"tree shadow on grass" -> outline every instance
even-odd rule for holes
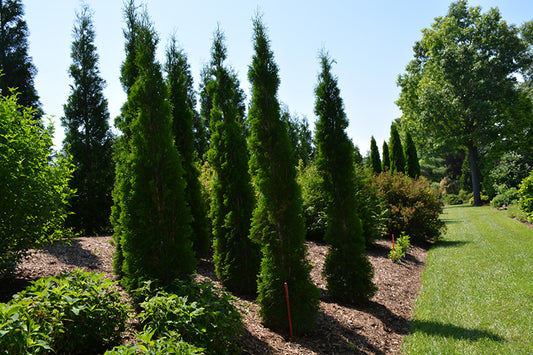
[[[101,266],[101,258],[90,251],[83,248],[79,240],[72,240],[70,245],[62,243],[53,243],[48,245],[43,248],[43,251],[54,256],[63,263],[76,266],[77,267],[84,267],[90,269],[95,269]]]
[[[486,339],[499,342],[505,341],[505,339],[494,333],[488,331],[477,329],[470,329],[450,324],[446,324],[432,321],[411,320],[411,333],[415,333],[418,332],[427,334],[433,336],[437,336],[447,338],[452,338],[460,340],[469,340],[476,341],[482,339]]]
[[[444,248],[461,247],[472,242],[467,241],[463,241],[445,240],[441,240],[434,244],[434,248]]]

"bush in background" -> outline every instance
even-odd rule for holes
[[[376,185],[381,196],[386,202],[388,210],[387,233],[397,235],[404,232],[410,236],[413,242],[421,242],[431,238],[438,239],[445,227],[444,222],[439,217],[443,209],[442,203],[438,197],[438,192],[431,189],[428,180],[422,177],[416,180],[399,173],[395,174],[383,173],[373,177],[373,181]]]
[[[456,205],[463,204],[463,199],[457,195],[455,194],[449,194],[444,196],[444,203],[448,205]]]
[[[519,200],[518,204],[520,208],[527,216],[528,222],[533,223],[533,171],[531,171],[530,175],[521,182],[519,190],[518,189]]]

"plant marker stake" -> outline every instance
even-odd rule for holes
[[[293,338],[293,334],[291,317],[290,308],[289,298],[288,287],[287,282],[284,283],[286,298],[287,304],[288,318],[289,320],[290,336],[291,341]]]
[[[395,246],[394,233],[393,235],[392,233],[392,249],[394,252]]]

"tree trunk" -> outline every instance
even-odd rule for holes
[[[474,200],[473,205],[476,206],[481,206],[480,185],[480,179],[478,167],[477,162],[478,158],[477,154],[478,152],[477,148],[472,144],[467,145],[469,156],[470,167],[472,180],[473,196]]]

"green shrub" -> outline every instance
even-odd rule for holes
[[[121,334],[125,329],[125,323],[128,317],[129,305],[120,302],[120,295],[114,290],[115,282],[103,278],[104,274],[95,274],[77,270],[72,273],[68,273],[55,277],[42,278],[35,281],[27,288],[14,297],[3,310],[4,318],[8,315],[11,319],[7,328],[0,333],[0,348],[6,348],[16,343],[21,344],[22,340],[13,339],[18,336],[17,331],[13,332],[13,327],[17,327],[18,322],[24,323],[24,336],[26,340],[26,350],[33,352],[38,348],[51,347],[55,353],[82,354],[100,354],[108,347],[119,343],[121,339]],[[2,327],[6,326],[2,320]]]
[[[533,223],[533,171],[531,171],[530,175],[520,182],[520,187],[518,192],[519,200],[518,204],[520,208],[527,216],[529,222]]]
[[[322,179],[317,168],[316,163],[312,162],[305,168],[301,160],[298,167],[297,179],[302,191],[302,206],[306,227],[306,239],[322,242],[324,237],[327,226],[327,216],[326,212],[327,202],[325,191],[321,187]]]
[[[528,216],[525,212],[521,210],[518,204],[512,204],[507,207],[507,215],[511,218],[513,218],[521,222],[528,222]]]
[[[397,239],[395,244],[394,246],[389,253],[389,257],[392,261],[396,263],[400,263],[401,258],[403,258],[406,254],[411,244],[410,243],[410,237],[403,232],[402,232],[401,236]]]
[[[508,206],[512,204],[517,202],[519,197],[518,195],[518,191],[516,188],[512,187],[512,188],[508,189],[497,195],[492,199],[490,203],[492,207],[499,208],[503,206]]]
[[[174,331],[179,333],[181,338],[187,342],[206,349],[207,353],[215,354],[239,352],[238,340],[243,332],[242,316],[232,302],[232,297],[223,291],[217,290],[208,282],[200,283],[177,281],[164,290],[160,289],[150,290],[150,284],[142,291],[148,298],[139,305],[142,309],[139,315],[140,320],[147,330],[153,331],[157,337],[162,337],[165,333]]]
[[[180,339],[180,334],[172,331],[164,334],[164,336],[154,339],[155,331],[145,331],[137,335],[138,342],[128,344],[119,346],[105,352],[105,355],[136,355],[141,353],[151,355],[161,355],[170,354],[191,355],[204,354],[203,349],[190,344]]]
[[[403,231],[411,237],[413,242],[420,242],[428,238],[438,239],[445,227],[444,222],[439,217],[443,209],[442,203],[438,197],[438,192],[430,189],[428,180],[422,177],[415,180],[398,173],[398,174],[383,173],[373,177],[373,182],[378,188],[380,194],[386,202],[388,206],[387,234],[399,235]]]
[[[463,200],[457,195],[455,194],[449,194],[444,197],[444,203],[450,205],[456,205],[463,204]]]
[[[482,194],[480,195],[481,199],[481,204],[485,204],[489,203],[490,199],[488,195]],[[474,199],[472,196],[469,201],[469,204],[472,205],[473,205]]]
[[[473,193],[466,190],[461,189],[458,194],[459,200],[460,198],[463,202],[468,201],[473,197]]]

